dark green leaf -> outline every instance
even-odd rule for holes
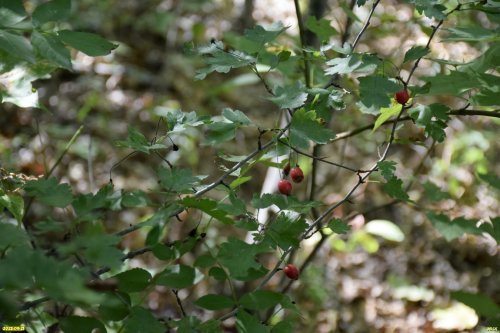
[[[98,311],[100,318],[106,321],[117,321],[121,320],[126,317],[129,313],[129,309],[131,302],[130,297],[127,293],[123,293],[114,291],[106,293],[106,298],[100,303]]]
[[[500,244],[500,217],[496,217],[491,219],[491,223],[485,222],[480,225],[479,229],[483,231],[488,233],[496,240],[497,244]]]
[[[149,154],[153,150],[165,149],[167,146],[163,144],[158,143],[152,144],[145,138],[145,136],[132,126],[128,126],[128,135],[127,140],[118,140],[115,142],[116,146],[121,147],[125,147],[142,152]]]
[[[437,202],[442,200],[451,198],[450,194],[446,192],[441,191],[441,190],[438,186],[433,183],[429,181],[426,182],[422,184],[425,192],[425,198],[433,202]]]
[[[351,230],[351,226],[344,222],[343,220],[339,219],[335,218],[337,219],[332,219],[332,220],[328,222],[328,226],[334,233],[341,234],[345,234],[349,231]]]
[[[326,63],[329,67],[325,70],[325,75],[348,74],[356,72],[369,72],[374,71],[381,62],[381,61],[377,56],[368,54],[352,54],[344,58],[339,57],[331,60]]]
[[[323,203],[315,201],[308,201],[300,202],[296,197],[292,196],[286,197],[280,194],[272,194],[266,193],[260,197],[255,193],[252,199],[251,204],[254,208],[266,208],[272,205],[276,205],[280,210],[285,210],[283,209],[292,210],[301,213],[305,213],[310,212],[311,208],[320,206]]]
[[[110,183],[100,189],[97,194],[93,195],[92,193],[86,194],[81,194],[75,197],[72,203],[72,206],[77,216],[81,221],[86,220],[92,220],[100,215],[99,210],[100,208],[111,207],[112,203],[116,200],[116,195],[114,194],[113,187]],[[120,195],[120,192],[116,192],[117,195]]]
[[[36,7],[32,14],[33,23],[38,26],[44,23],[54,21],[62,21],[68,18],[70,14],[71,6],[71,0],[52,0],[41,4]]]
[[[37,52],[43,57],[52,63],[56,65],[70,70],[72,69],[71,58],[69,50],[62,44],[57,36],[53,34],[49,33],[40,33],[37,31],[33,31],[31,38],[31,42]]]
[[[224,108],[223,112],[223,116],[230,121],[240,126],[244,126],[243,125],[247,126],[252,124],[251,120],[242,112],[238,110],[234,110],[234,111],[230,108]]]
[[[199,325],[198,325],[197,329],[202,333],[224,333],[224,332],[221,327],[221,323],[219,320],[211,319],[207,321]]]
[[[157,244],[153,247],[152,251],[155,257],[161,260],[167,261],[172,260],[176,258],[176,254],[174,250],[169,246],[167,246],[163,244]]]
[[[391,179],[394,175],[396,168],[397,163],[395,161],[385,160],[386,161],[381,161],[377,163],[377,166],[381,173],[383,177],[387,180]]]
[[[264,244],[249,244],[238,239],[230,238],[228,242],[222,243],[217,257],[220,263],[229,270],[230,275],[237,279],[245,278],[249,274],[249,270],[252,269],[259,270],[261,266],[254,258],[257,254],[269,251],[269,247]]]
[[[34,181],[30,181],[26,183],[25,189],[29,195],[34,196],[38,199],[43,203],[47,205],[63,208],[70,204],[73,199],[70,186],[67,184],[58,184],[56,178],[52,177],[53,178],[45,179],[44,178]]]
[[[212,267],[209,271],[209,275],[218,281],[223,281],[227,279],[227,276],[225,272],[222,268],[218,267]]]
[[[275,40],[281,33],[287,29],[279,22],[270,25],[265,27],[258,25],[251,29],[247,29],[244,34],[246,39],[250,42],[251,46],[247,45],[248,52],[252,52],[258,53],[262,51],[267,44]]]
[[[271,333],[288,333],[293,331],[293,325],[291,321],[289,320],[284,320],[272,327]]]
[[[178,193],[193,193],[192,188],[200,183],[200,181],[205,177],[199,176],[192,176],[192,172],[191,169],[169,168],[159,167],[158,172],[158,176],[162,187],[171,192]]]
[[[9,247],[21,246],[29,244],[29,238],[25,231],[19,227],[15,226],[11,224],[1,222],[0,225],[0,252]]]
[[[415,4],[417,11],[421,14],[423,13],[426,17],[433,18],[439,20],[447,18],[444,12],[447,8],[442,5],[438,4],[436,0],[408,0],[409,3]]]
[[[328,41],[330,37],[339,34],[331,25],[329,20],[323,19],[317,19],[313,16],[308,16],[305,23],[306,28],[318,36],[319,41]]]
[[[24,201],[23,197],[19,194],[15,192],[13,192],[2,194],[0,189],[0,208],[3,207],[5,208],[12,214],[19,224],[21,225],[24,214]]]
[[[499,177],[493,173],[478,173],[477,176],[483,181],[487,183],[494,188],[498,190],[500,190],[500,177]]]
[[[0,26],[9,27],[14,25],[22,21],[27,15],[24,8],[22,0],[2,0],[0,3]]]
[[[491,30],[478,26],[472,26],[468,27],[460,27],[450,28],[444,29],[450,33],[441,40],[445,42],[452,41],[461,41],[478,42],[483,41],[487,42],[498,41],[499,36],[497,31]]]
[[[470,74],[463,72],[455,71],[451,71],[450,74],[438,74],[432,77],[422,77],[421,79],[430,83],[431,85],[428,94],[433,95],[453,95],[457,96],[462,94],[472,89],[477,87],[480,83],[476,77]]]
[[[122,197],[122,205],[125,207],[143,207],[147,206],[151,204],[149,197],[147,196],[145,192],[138,190],[130,192],[126,192]]]
[[[212,123],[207,126],[208,131],[209,131],[206,137],[206,143],[209,145],[213,145],[222,143],[231,140],[235,137],[237,125],[233,123],[216,121]]]
[[[255,63],[255,59],[252,57],[240,51],[224,51],[224,45],[220,42],[216,42],[207,47],[203,47],[197,50],[199,53],[206,56],[204,60],[208,67],[197,71],[195,78],[197,80],[203,80],[208,74],[213,72],[228,73],[232,69],[250,65],[251,64]]]
[[[193,286],[193,285],[198,283],[202,277],[201,273],[189,266],[181,265],[173,265],[168,267],[160,273],[154,278],[156,284],[163,285],[173,288],[177,289],[181,289]]]
[[[95,328],[101,332],[106,333],[107,331],[105,327],[101,322],[94,318],[90,317],[69,316],[61,319],[59,323],[61,327],[64,332],[79,333],[90,333],[95,332]]]
[[[422,46],[414,46],[405,53],[405,55],[403,63],[409,62],[423,57],[429,53],[431,51],[427,48]]]
[[[393,81],[383,76],[376,75],[372,76],[363,77],[359,78],[360,84],[360,94],[361,100],[365,106],[369,107],[373,106],[379,108],[390,106],[391,100],[388,95],[391,95],[400,90],[401,90],[401,86]]]
[[[283,297],[284,296],[280,293],[264,290],[260,290],[248,293],[242,296],[239,302],[242,306],[248,309],[255,310],[264,310],[274,306],[280,303]]]
[[[257,317],[251,315],[247,312],[243,310],[239,310],[236,316],[236,326],[239,333],[268,333],[269,331],[267,327],[263,325]]]
[[[125,319],[124,324],[125,333],[163,333],[166,331],[166,327],[161,322],[156,319],[150,311],[146,309],[139,306],[136,306],[131,309],[130,315]]]
[[[322,126],[319,119],[317,117],[315,111],[305,111],[303,108],[295,112],[293,116],[290,128],[290,143],[297,148],[308,149],[309,147],[309,140],[319,144],[325,144],[335,137],[335,134],[329,129]]]
[[[303,105],[306,100],[308,95],[306,91],[304,86],[298,81],[294,85],[283,87],[277,87],[274,92],[274,97],[267,98],[272,101],[276,104],[282,109],[288,109],[286,108],[294,109],[299,107]]]
[[[234,301],[230,298],[226,296],[222,295],[209,294],[204,296],[200,298],[194,302],[197,306],[210,310],[214,311],[232,307],[235,305]]]
[[[298,218],[292,218],[288,215],[284,213],[280,213],[274,222],[270,226],[266,234],[266,238],[272,243],[279,246],[282,250],[286,250],[291,246],[298,247],[300,243],[300,236],[306,229],[308,225],[304,219]]]
[[[98,35],[92,33],[82,32],[78,32],[66,30],[58,31],[58,35],[63,42],[68,45],[90,56],[103,56],[109,54],[113,50],[119,46],[115,44],[109,42],[105,39]]]
[[[197,333],[200,332],[196,329],[201,322],[197,317],[191,316],[187,316],[176,322],[177,326],[177,333]]]
[[[150,273],[143,269],[138,268],[134,268],[114,276],[118,281],[118,289],[125,292],[138,292],[143,290],[148,287],[151,281],[151,277]]]
[[[452,221],[446,216],[441,214],[437,214],[433,212],[428,212],[427,216],[432,223],[445,238],[448,241],[450,241],[461,236],[466,233],[476,234],[480,234],[481,230],[476,227],[476,221],[469,220],[462,218],[457,218]]]
[[[495,303],[492,298],[480,293],[472,293],[461,291],[457,291],[451,293],[452,298],[474,309],[479,316],[492,317],[497,316],[500,312],[500,306]]]
[[[418,105],[414,108],[409,111],[410,116],[414,119],[417,126],[425,129],[425,133],[433,138],[437,141],[440,142],[444,141],[446,134],[444,130],[447,126],[446,122],[449,118],[448,114],[449,108],[444,105],[435,103],[428,106]]]
[[[216,260],[210,255],[202,255],[198,257],[197,257],[194,263],[194,266],[198,267],[205,268],[209,267],[215,264]]]
[[[202,211],[220,221],[226,224],[232,224],[234,223],[233,219],[229,218],[226,212],[218,208],[218,204],[216,201],[209,199],[200,199],[193,197],[186,197],[183,199],[178,201],[178,203],[187,207],[190,207],[198,209]]]
[[[23,36],[9,32],[4,30],[0,30],[0,50],[2,50],[17,58],[24,60],[31,63],[35,63],[35,57],[31,46],[28,42]]]
[[[383,186],[383,190],[393,198],[405,201],[409,200],[409,196],[408,195],[403,189],[403,184],[402,180],[397,178],[398,177],[391,177]]]

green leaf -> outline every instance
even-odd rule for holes
[[[2,0],[0,3],[0,26],[9,27],[14,25],[22,21],[27,15],[24,8],[22,0]]]
[[[24,37],[20,35],[8,32],[4,30],[0,30],[0,49],[15,57],[26,61],[30,63],[35,63],[35,58],[32,47]]]
[[[201,322],[197,317],[191,316],[186,316],[176,322],[177,326],[177,333],[197,333],[200,332],[196,329]]]
[[[151,312],[151,311],[139,306],[136,306],[131,309],[130,315],[124,320],[124,333],[165,333],[166,329],[165,325],[155,318]]]
[[[216,201],[209,199],[200,199],[193,197],[186,197],[183,199],[178,201],[178,203],[184,206],[198,209],[220,221],[226,224],[232,224],[234,223],[233,219],[229,218],[226,212],[218,208],[218,204]]]
[[[196,328],[201,332],[199,333],[224,333],[224,332],[221,327],[221,322],[218,320],[214,319],[210,319],[197,326],[199,327]]]
[[[266,238],[270,240],[270,242],[279,246],[282,250],[286,250],[291,246],[298,247],[300,243],[299,237],[306,229],[308,225],[304,219],[298,218],[291,218],[288,214],[280,213],[274,222],[270,225],[268,230],[266,234]]]
[[[416,125],[421,128],[424,128],[426,135],[430,136],[436,140],[436,141],[441,142],[446,138],[446,134],[444,130],[447,126],[447,122],[449,118],[448,113],[449,109],[447,106],[440,104],[436,103],[428,106],[418,105],[414,108],[409,111],[410,117],[415,120]]]
[[[500,306],[495,303],[492,298],[480,293],[472,293],[461,291],[456,291],[451,293],[451,297],[456,300],[463,303],[468,306],[475,310],[479,316],[492,317],[497,316],[500,312]]]
[[[441,234],[448,241],[450,241],[461,236],[466,233],[476,234],[480,234],[481,230],[476,227],[476,222],[462,218],[457,218],[452,221],[446,216],[441,214],[437,214],[433,212],[428,212],[427,216],[432,223]]]
[[[21,246],[29,244],[29,238],[25,231],[21,228],[14,225],[2,222],[0,225],[0,251],[2,251],[9,247]]]
[[[352,54],[344,58],[339,57],[331,60],[325,64],[329,66],[325,71],[325,75],[345,74],[349,74],[357,72],[371,72],[375,70],[382,61],[375,55],[367,54]]]
[[[96,329],[100,332],[106,333],[107,331],[105,327],[101,322],[96,319],[92,317],[69,316],[61,319],[59,323],[61,327],[64,332],[81,333],[90,333],[96,330]]]
[[[117,44],[113,44],[108,41],[100,36],[92,33],[82,32],[78,32],[66,30],[61,30],[63,31],[58,31],[58,35],[63,42],[68,45],[88,55],[93,57],[98,56],[103,56],[109,54],[113,50],[119,46]]]
[[[94,195],[92,193],[86,194],[81,194],[75,197],[72,203],[72,206],[77,216],[80,221],[93,220],[100,216],[100,208],[110,207],[116,199],[116,195],[113,198],[114,193],[112,184],[108,184],[103,187]],[[115,193],[120,195],[120,191]]]
[[[98,313],[100,318],[106,321],[118,321],[123,319],[129,314],[129,310],[131,302],[130,297],[127,293],[114,291],[106,293],[105,299],[99,304]]]
[[[209,145],[213,145],[222,143],[231,140],[235,137],[237,125],[233,123],[223,122],[218,121],[212,123],[207,126],[208,131],[209,131],[206,137],[206,143]]]
[[[138,292],[143,290],[147,288],[151,281],[151,274],[147,271],[143,269],[139,268],[134,268],[114,276],[118,281],[118,290],[126,292]]]
[[[387,240],[395,242],[402,242],[405,238],[404,234],[400,228],[394,223],[390,221],[386,220],[373,220],[369,222],[364,227],[365,231],[373,235],[379,236]]]
[[[67,206],[72,202],[73,198],[71,191],[71,187],[67,184],[58,184],[56,178],[52,177],[48,179],[43,178],[35,181],[30,181],[25,184],[25,189],[29,195],[34,196],[43,203],[47,205],[52,206],[63,208]]]
[[[391,100],[388,96],[388,94],[393,94],[401,89],[400,85],[389,79],[383,76],[377,75],[364,77],[359,78],[360,86],[360,94],[361,100],[366,107],[375,107],[380,108],[390,106]]]
[[[69,17],[71,9],[71,0],[52,0],[41,4],[36,7],[32,14],[32,18],[33,22],[37,27],[47,22],[56,21],[64,21]]]
[[[329,129],[322,126],[314,111],[305,111],[303,108],[295,112],[293,116],[290,128],[290,144],[298,148],[307,149],[309,148],[309,140],[319,144],[325,144],[335,137],[335,134]]]
[[[402,110],[402,105],[400,104],[394,104],[388,108],[381,108],[380,111],[380,115],[377,119],[373,128],[373,132],[382,125],[382,124],[393,116],[398,115]]]
[[[269,331],[267,327],[263,325],[257,317],[251,315],[247,312],[241,309],[236,315],[236,326],[239,333],[268,333]]]
[[[422,46],[414,46],[405,53],[405,55],[403,63],[405,63],[416,60],[423,57],[429,53],[431,51],[427,48]]]
[[[488,233],[496,240],[497,244],[500,244],[500,217],[495,217],[497,218],[491,218],[491,223],[485,222],[480,225],[479,229],[483,231]]]
[[[308,95],[306,91],[304,86],[298,80],[294,85],[290,86],[282,87],[277,87],[274,92],[274,97],[267,98],[272,101],[276,104],[282,109],[288,109],[286,108],[294,109],[300,107],[304,104],[306,100]]]
[[[183,265],[173,265],[168,267],[157,275],[156,275],[154,279],[157,285],[164,285],[172,288],[179,289],[187,288],[192,286],[200,282],[203,276],[200,272],[189,266]]]
[[[402,180],[394,176],[394,177],[390,178],[383,186],[383,190],[390,196],[396,199],[407,201],[409,200],[409,197],[407,193],[402,188],[403,184]]]
[[[242,126],[246,125],[247,126],[252,124],[251,120],[242,112],[238,110],[234,110],[234,111],[230,108],[224,108],[223,113],[222,113],[224,117],[233,123],[240,125],[238,126]]]
[[[276,22],[271,25],[265,26],[257,25],[251,29],[246,29],[244,33],[246,40],[250,42],[246,47],[247,52],[253,52],[258,53],[262,51],[267,44],[273,41],[283,32],[288,28],[283,26],[280,22]]]
[[[174,193],[193,193],[193,187],[199,184],[203,176],[192,176],[192,172],[191,169],[180,169],[178,168],[168,169],[160,166],[158,170],[158,177],[159,177],[161,186],[167,190]]]
[[[328,222],[328,226],[334,233],[339,234],[345,234],[349,231],[351,230],[351,226],[342,220],[337,218],[335,219],[333,219]]]
[[[225,272],[222,268],[218,267],[212,267],[209,271],[209,275],[218,281],[225,281],[227,278],[227,276]]]
[[[216,260],[210,255],[202,255],[198,257],[197,257],[194,263],[194,266],[198,267],[205,268],[209,267],[215,264]]]
[[[230,298],[226,296],[222,295],[211,294],[203,296],[194,302],[198,306],[210,310],[214,311],[232,307],[235,305],[234,301]]]
[[[423,13],[426,17],[433,18],[433,17],[438,20],[446,19],[444,12],[447,8],[442,5],[438,4],[436,0],[406,0],[410,3],[415,4],[417,11],[421,14]]]
[[[211,72],[227,73],[232,69],[246,66],[255,63],[255,59],[247,54],[239,51],[224,51],[224,45],[220,42],[216,42],[207,47],[203,47],[198,49],[199,54],[207,56],[204,60],[208,67],[197,71],[195,78],[197,80],[203,80]]]
[[[252,178],[252,176],[246,176],[244,177],[239,177],[229,184],[230,189],[234,190],[235,189],[239,187],[241,185],[251,180]]]
[[[269,251],[269,247],[264,244],[249,244],[241,240],[230,237],[229,241],[221,244],[217,257],[220,263],[229,270],[230,275],[237,279],[241,279],[247,277],[250,269],[260,270],[261,265],[254,259],[257,254]]]
[[[441,191],[441,190],[438,186],[433,183],[429,181],[426,182],[422,184],[423,188],[424,188],[425,198],[433,202],[437,202],[442,200],[451,198],[450,194],[446,192]]]
[[[500,190],[500,177],[499,177],[493,173],[478,173],[477,175],[479,179],[485,182],[495,189]]]
[[[272,205],[276,205],[281,210],[292,210],[304,214],[309,212],[313,208],[323,204],[320,202],[314,201],[310,201],[300,202],[297,198],[293,196],[285,197],[280,194],[273,194],[265,193],[260,197],[255,193],[251,201],[252,206],[257,209],[266,208]]]
[[[47,33],[40,33],[37,31],[33,31],[31,38],[31,42],[36,51],[43,57],[52,63],[56,65],[70,70],[72,69],[71,58],[69,50],[63,45],[59,39],[55,34]]]
[[[449,75],[443,74],[438,74],[432,77],[422,77],[421,79],[431,84],[428,94],[433,95],[453,95],[458,96],[470,90],[475,88],[481,84],[476,77],[468,73],[457,71],[451,71]]]
[[[164,149],[168,147],[163,144],[157,144],[159,143],[151,144],[145,137],[145,136],[136,129],[129,125],[128,130],[128,135],[127,140],[118,140],[115,142],[116,146],[121,147],[126,147],[131,149],[149,154],[151,150],[155,150]]]
[[[273,326],[271,333],[288,333],[293,331],[293,325],[291,321],[288,320],[284,320],[280,322]]]
[[[22,221],[24,214],[24,201],[23,197],[19,194],[14,192],[2,194],[0,190],[0,207],[6,208],[14,217],[20,225]]]
[[[239,302],[242,306],[248,309],[253,310],[264,310],[274,306],[280,303],[283,298],[283,294],[271,291],[263,290],[259,290],[257,291],[248,293],[242,296]]]
[[[305,23],[307,29],[314,33],[320,41],[327,41],[333,36],[339,34],[331,25],[329,20],[323,19],[318,19],[314,16],[308,16]]]
[[[151,202],[149,198],[146,193],[140,190],[135,190],[137,191],[128,192],[124,193],[122,197],[122,205],[125,207],[145,207],[151,204]]]
[[[445,42],[453,41],[453,42],[457,41],[480,42],[482,41],[487,42],[500,41],[500,36],[497,31],[491,30],[478,26],[472,26],[468,27],[460,27],[450,28],[444,29],[450,33],[441,40]]]
[[[394,161],[387,160],[383,161],[377,162],[377,167],[380,171],[382,175],[386,180],[390,180],[394,175],[396,168],[397,163]]]

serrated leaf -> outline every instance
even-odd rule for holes
[[[340,219],[333,219],[328,222],[328,226],[334,233],[341,234],[345,234],[349,231],[351,230],[351,226],[347,224],[347,223]]]
[[[249,52],[253,52],[258,53],[263,50],[266,45],[267,44],[273,41],[283,32],[288,28],[284,27],[280,22],[276,22],[271,25],[265,26],[257,25],[251,29],[246,29],[244,33],[246,40],[250,42],[245,49]]]
[[[269,247],[264,244],[249,244],[236,238],[231,238],[226,242],[221,244],[217,257],[220,263],[229,270],[230,275],[237,279],[241,279],[247,277],[249,274],[251,269],[258,270],[262,267],[254,258],[257,254],[269,251]]]
[[[317,36],[320,41],[328,41],[330,37],[339,34],[331,25],[329,20],[323,19],[318,19],[314,16],[308,16],[305,23],[306,27]]]
[[[497,316],[500,312],[500,306],[494,302],[491,298],[486,295],[479,293],[472,293],[461,291],[456,291],[451,293],[451,297],[456,300],[474,309],[479,316],[492,317]]]
[[[280,213],[274,222],[270,225],[266,234],[266,238],[273,244],[275,244],[283,250],[287,250],[291,246],[298,247],[300,243],[300,236],[306,229],[308,225],[304,219],[298,218],[291,218],[288,214]]]
[[[383,161],[377,162],[377,167],[380,171],[383,177],[387,180],[391,179],[394,175],[396,168],[397,163],[394,161],[387,160]]]
[[[214,72],[224,73],[228,73],[232,69],[250,65],[251,64],[255,63],[255,59],[252,57],[242,52],[238,51],[225,51],[219,47],[211,47],[211,49],[205,54],[209,56],[203,59],[208,66],[209,67],[202,69],[198,70],[195,79],[198,80],[202,80],[210,73]]]
[[[251,120],[242,112],[238,110],[233,110],[230,108],[224,108],[223,113],[222,113],[225,118],[236,124],[240,126],[244,126],[245,125],[247,126],[252,124]]]
[[[394,104],[388,108],[382,108],[380,109],[380,113],[381,113],[377,119],[373,128],[372,132],[376,131],[384,122],[388,120],[393,116],[398,115],[402,110],[402,105],[400,104]]]
[[[56,65],[70,70],[72,69],[71,58],[69,50],[62,44],[57,36],[53,34],[49,33],[39,33],[38,31],[34,31],[31,36],[31,42],[37,52],[43,57],[52,63]]]
[[[58,31],[58,35],[63,42],[68,45],[84,53],[89,56],[95,57],[96,56],[103,56],[108,54],[119,46],[110,42],[98,35],[92,33],[84,32],[80,32],[65,30],[61,30],[63,31]]]
[[[242,296],[239,302],[242,306],[248,309],[255,310],[264,310],[274,306],[280,303],[283,298],[283,294],[271,291],[263,290],[259,290],[257,291],[248,293]]]
[[[140,268],[134,268],[127,271],[118,274],[114,276],[118,281],[118,289],[125,292],[138,292],[143,290],[148,287],[151,281],[151,274],[145,270]]]
[[[286,108],[294,109],[300,107],[304,104],[306,100],[308,95],[306,91],[304,86],[298,81],[297,83],[291,86],[281,87],[277,87],[274,92],[274,97],[267,98],[272,101],[276,104],[282,109],[288,109]]]
[[[48,179],[41,179],[34,181],[30,181],[26,183],[25,189],[29,195],[34,196],[43,203],[47,205],[52,206],[63,208],[70,204],[72,202],[73,198],[71,191],[71,187],[67,184],[58,184],[56,178],[52,177]]]
[[[309,149],[309,140],[319,144],[327,144],[331,139],[335,138],[335,134],[329,129],[322,126],[314,111],[308,111],[301,109],[295,112],[292,119],[290,129],[290,144],[295,147],[303,149]]]
[[[140,306],[136,306],[131,309],[130,314],[124,321],[123,325],[124,329],[124,333],[164,333],[166,330],[166,326],[156,319],[150,311]]]
[[[178,201],[178,203],[187,207],[195,208],[200,210],[209,215],[222,222],[226,224],[232,224],[234,223],[233,219],[229,218],[226,212],[218,208],[218,203],[215,201],[207,198],[205,199],[200,199],[192,197],[186,197],[183,199]]]
[[[426,135],[430,136],[440,143],[445,140],[446,134],[444,130],[447,126],[446,122],[449,118],[448,112],[449,108],[444,105],[435,103],[428,106],[418,105],[414,108],[409,111],[410,117],[415,120],[415,124],[419,127],[424,128]]]
[[[437,3],[436,0],[409,0],[408,2],[415,4],[417,11],[421,14],[423,13],[426,17],[433,18],[433,17],[438,20],[446,19],[446,14],[445,16],[444,12],[447,8],[442,5]]]
[[[422,184],[423,188],[424,188],[425,198],[433,202],[437,202],[442,200],[451,198],[450,194],[446,192],[441,191],[441,190],[438,186],[433,183],[429,181],[426,182]]]
[[[159,167],[158,172],[158,176],[162,187],[171,192],[180,193],[193,193],[192,187],[197,186],[204,177],[202,176],[192,176],[192,171],[189,169],[184,169],[174,168],[172,169],[163,167]]]
[[[401,89],[400,85],[389,79],[383,76],[375,75],[371,76],[363,77],[359,78],[360,84],[360,94],[361,100],[366,107],[375,107],[380,108],[389,106],[392,100],[387,96],[393,94]]]
[[[475,226],[476,221],[469,220],[462,218],[458,218],[451,221],[446,215],[438,214],[432,212],[428,212],[427,216],[432,223],[441,234],[448,241],[450,241],[461,236],[466,233],[479,234],[481,231]]]
[[[403,63],[406,63],[423,57],[429,53],[431,51],[427,48],[422,46],[414,46],[405,53],[405,55]]]
[[[408,195],[403,189],[403,184],[402,180],[394,176],[388,180],[383,186],[383,190],[390,196],[396,199],[406,201],[410,200]]]
[[[24,60],[31,63],[35,63],[35,57],[31,46],[28,42],[23,36],[9,32],[4,30],[0,30],[0,49],[4,51],[17,58]]]
[[[0,223],[0,251],[4,251],[6,248],[18,246],[23,246],[29,244],[29,238],[25,231],[19,227],[11,224],[4,223]]]
[[[438,74],[432,77],[422,77],[421,79],[429,83],[430,83],[429,95],[453,95],[458,96],[470,90],[475,88],[480,85],[479,81],[475,76],[468,73],[457,71],[451,71],[449,74]]]
[[[325,75],[348,74],[356,72],[370,72],[376,69],[381,62],[381,61],[377,56],[368,54],[352,54],[344,58],[336,58],[331,60],[326,63],[329,67],[325,70]]]
[[[143,207],[147,206],[151,204],[151,202],[149,198],[146,194],[145,192],[138,190],[135,191],[123,193],[122,200],[121,202],[124,207]]]
[[[214,311],[232,307],[236,304],[232,299],[228,297],[223,295],[210,294],[201,297],[193,303],[198,306],[210,310]]]
[[[156,143],[152,145],[145,137],[145,136],[132,126],[128,126],[128,136],[126,140],[118,140],[115,142],[116,146],[121,147],[125,147],[148,154],[154,150],[164,149],[168,147],[163,144]]]
[[[491,30],[478,26],[472,26],[468,27],[460,27],[450,28],[444,29],[450,33],[441,40],[445,42],[454,41],[460,41],[479,42],[483,41],[487,42],[498,41],[500,37],[497,31]]]
[[[33,22],[37,27],[47,22],[56,21],[64,21],[69,17],[71,8],[71,0],[52,0],[41,4],[36,7],[32,14],[32,18]]]
[[[200,282],[203,276],[199,271],[189,266],[183,265],[173,265],[168,267],[164,270],[155,276],[154,280],[156,284],[163,285],[173,288],[177,289],[181,289],[190,287]]]

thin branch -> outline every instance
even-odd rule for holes
[[[381,0],[376,0],[373,4],[371,10],[367,19],[361,30],[356,37],[352,45],[352,49],[355,49],[360,40],[360,39],[364,33],[367,29],[370,24],[370,21],[375,10],[380,1]]]
[[[186,317],[186,313],[183,306],[182,302],[178,295],[178,290],[172,289],[171,291],[173,292],[176,298],[177,303],[179,306],[182,316],[182,317]]]
[[[303,23],[302,16],[300,9],[299,0],[294,0],[295,10],[297,18],[298,23],[301,46],[303,56],[304,66],[304,75],[305,79],[306,87],[309,88],[311,87],[311,83],[309,63],[307,52],[305,50],[305,28]]]

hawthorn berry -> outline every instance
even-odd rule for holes
[[[290,175],[294,183],[299,183],[304,179],[304,175],[303,172],[299,166],[295,166],[297,167],[292,168],[290,172]]]
[[[281,194],[287,195],[287,196],[291,194],[292,189],[292,185],[289,181],[285,179],[281,179],[278,183],[278,189]]]
[[[296,280],[299,278],[299,271],[297,267],[295,265],[291,264],[287,264],[283,270],[286,276],[291,279]]]
[[[402,90],[395,93],[395,98],[398,103],[404,105],[409,99],[410,98],[409,94],[407,90]]]

